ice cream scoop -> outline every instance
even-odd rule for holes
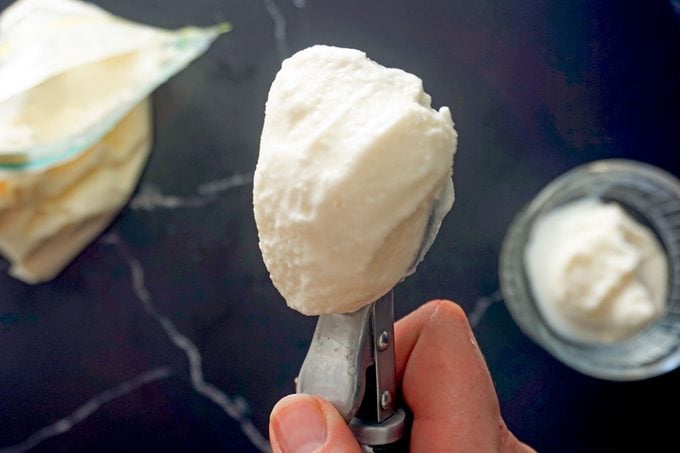
[[[450,210],[454,199],[452,168],[457,138],[448,108],[433,110],[419,78],[400,70],[384,67],[368,59],[362,51],[315,45],[285,60],[269,91],[259,157],[254,179],[254,210],[263,258],[274,283],[290,307],[308,315],[320,314],[312,342],[297,380],[297,392],[320,395],[332,403],[347,422],[365,451],[400,451],[407,429],[406,411],[398,407],[394,355],[393,287],[414,270],[434,241],[444,216]]]
[[[263,258],[273,282],[290,307],[308,315],[352,312],[378,299],[413,271],[433,240],[443,218],[453,204],[452,168],[457,139],[449,108],[434,110],[419,78],[401,70],[384,67],[370,60],[361,51],[325,46],[315,46],[299,52],[284,62],[270,89],[254,181],[254,210]]]

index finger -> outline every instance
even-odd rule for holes
[[[395,346],[397,377],[402,384],[402,393],[405,401],[414,414],[411,438],[411,450],[434,452],[498,451],[506,444],[514,441],[514,437],[509,433],[501,417],[498,402],[490,375],[463,310],[453,302],[440,300],[427,303],[395,324]]]

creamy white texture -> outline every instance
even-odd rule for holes
[[[0,165],[21,165],[36,168],[75,154],[98,140],[158,86],[201,54],[219,34],[229,30],[229,24],[206,28],[188,27],[173,31],[146,26],[116,17],[88,2],[73,0],[18,0],[0,14]]]
[[[10,274],[26,283],[37,283],[52,279],[93,239],[107,226],[126,202],[135,186],[151,149],[151,118],[150,101],[146,100],[136,107],[99,142],[73,158],[39,171],[17,172],[0,172],[0,251],[11,263]]]
[[[0,14],[0,252],[10,263],[10,275],[29,283],[43,282],[55,277],[77,254],[107,226],[127,201],[138,180],[151,148],[152,123],[149,96],[155,88],[199,56],[219,34],[229,29],[227,25],[203,29],[191,28],[169,31],[130,22],[112,15],[90,3],[73,0],[18,0]]]
[[[0,103],[0,131],[4,131],[0,139],[0,150],[7,152],[14,149],[23,149],[57,142],[74,136],[91,125],[102,121],[128,98],[139,84],[139,80],[143,71],[150,69],[138,64],[142,61],[137,53],[131,53],[88,64],[55,76],[26,92]]]
[[[525,260],[529,281],[539,308],[549,324],[561,335],[579,341],[608,343],[625,340],[639,332],[664,313],[667,294],[668,265],[662,246],[651,231],[638,223],[617,203],[604,203],[596,199],[583,199],[565,205],[539,218],[532,229],[529,243],[525,251]]]
[[[430,245],[442,219],[453,203],[452,168],[457,139],[449,109],[433,110],[420,78],[398,69],[386,68],[370,60],[359,50],[322,46],[315,46],[299,52],[284,62],[270,89],[257,166],[254,178],[254,210],[263,258],[274,284],[292,308],[308,315],[354,311],[380,297],[415,269],[424,249]]]

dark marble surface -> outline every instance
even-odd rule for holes
[[[612,383],[589,378],[565,367],[527,339],[512,321],[498,294],[497,258],[504,231],[519,208],[553,178],[576,165],[601,158],[626,157],[659,165],[679,177],[680,83],[680,32],[673,2],[494,1],[296,0],[97,0],[118,15],[164,27],[232,21],[235,30],[221,38],[196,62],[155,92],[155,147],[134,199],[103,236],[92,244],[53,282],[32,287],[0,275],[0,448],[18,444],[41,451],[188,450],[256,451],[267,429],[268,413],[277,399],[293,390],[292,382],[305,353],[316,321],[289,310],[271,284],[261,260],[251,208],[251,184],[267,92],[282,57],[316,42],[358,48],[383,65],[400,67],[421,76],[435,106],[450,105],[461,139],[455,161],[456,203],[430,253],[415,275],[396,288],[397,315],[405,314],[430,298],[454,298],[469,312],[497,387],[503,412],[511,431],[541,451],[613,451],[651,442],[643,451],[677,450],[676,413],[680,403],[680,372],[636,383]]]

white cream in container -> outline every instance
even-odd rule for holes
[[[594,198],[585,198],[561,206],[539,217],[532,228],[524,256],[528,279],[538,307],[548,324],[562,336],[577,341],[610,343],[628,339],[665,314],[668,280],[668,263],[662,246],[653,232],[633,219],[619,204],[613,202],[605,203]]]

